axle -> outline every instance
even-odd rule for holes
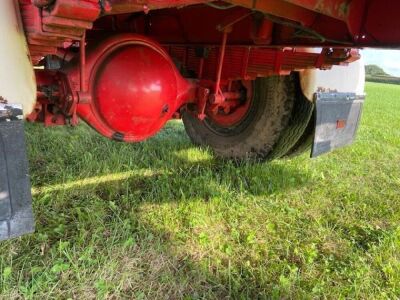
[[[309,0],[309,5],[301,5],[295,1],[274,0],[266,6],[264,2],[254,2],[258,11],[238,6],[232,7],[226,4],[210,4],[202,0],[156,1],[118,0],[98,1],[37,0],[32,4],[21,0],[25,15],[30,15],[34,21],[27,26],[28,41],[34,63],[46,66],[45,70],[37,70],[38,92],[38,103],[28,119],[32,121],[41,121],[48,125],[76,125],[80,117],[103,135],[112,139],[129,142],[142,141],[157,133],[169,119],[179,117],[185,112],[189,112],[202,121],[208,118],[216,121],[223,126],[232,126],[245,116],[251,100],[253,81],[260,77],[290,74],[295,71],[318,68],[324,70],[336,65],[345,65],[358,59],[358,52],[353,50],[349,41],[337,39],[337,43],[311,28],[306,28],[314,23],[317,12],[337,20],[336,16],[331,16],[321,8],[315,8]],[[285,39],[298,34],[296,45],[305,41],[303,36],[310,35],[325,40],[320,51],[311,51],[306,42],[299,47],[291,46]],[[209,21],[198,27],[203,15],[209,15]],[[168,7],[198,4],[178,10]],[[301,20],[293,18],[302,11]],[[328,5],[333,5],[336,0],[331,0]],[[54,62],[59,67],[52,67]]]
[[[332,63],[341,64],[358,58],[349,52],[328,51],[324,50],[320,53],[310,53],[292,49],[283,49],[225,47],[229,35],[227,30],[222,36],[222,47],[209,50],[220,54],[206,57],[199,57],[181,67],[187,70],[200,70],[203,63],[202,77],[184,78],[178,70],[174,62],[179,56],[172,59],[166,48],[173,54],[178,48],[184,56],[189,55],[196,49],[188,47],[163,47],[151,39],[138,35],[126,34],[113,36],[96,45],[87,47],[84,34],[80,42],[80,52],[59,70],[36,70],[38,85],[38,105],[28,119],[32,121],[43,121],[47,126],[54,125],[77,124],[79,116],[103,135],[112,139],[128,142],[142,141],[157,133],[167,121],[180,116],[183,110],[189,110],[201,120],[212,118],[224,124],[233,124],[242,118],[246,111],[252,90],[250,82],[258,76],[282,75],[290,72],[288,61],[302,57],[301,61],[305,67],[312,63],[321,68],[328,68]],[[253,65],[253,61],[261,61],[264,57],[268,59],[275,58],[275,61],[262,65]],[[229,66],[233,59],[237,59],[240,54],[246,55],[246,59],[239,59],[243,64]],[[205,63],[209,66],[214,64],[218,65],[215,72],[208,68],[204,68]]]

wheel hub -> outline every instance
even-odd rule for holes
[[[229,87],[227,92],[223,92],[224,100],[219,103],[210,105],[207,108],[207,115],[210,120],[216,125],[224,128],[228,128],[233,127],[243,121],[247,114],[251,106],[252,100],[252,81],[236,81],[231,83]]]

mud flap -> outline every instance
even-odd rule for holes
[[[28,163],[26,153],[25,136],[23,123],[22,106],[3,104],[0,103],[0,240],[4,240],[20,236],[24,234],[33,232],[34,228],[34,221],[32,209],[32,205],[31,188],[28,173]]]
[[[312,148],[311,157],[315,157],[339,148],[352,144],[355,138],[361,117],[362,109],[365,97],[363,96],[358,96],[353,93],[316,93],[315,97],[316,107],[316,121],[315,134]]]

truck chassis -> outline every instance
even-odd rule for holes
[[[230,0],[223,1],[188,0],[7,0],[0,4],[4,15],[13,14],[14,18],[4,21],[3,32],[8,33],[17,26],[17,32],[10,34],[21,51],[29,57],[29,62],[23,61],[35,76],[22,82],[24,92],[31,91],[32,97],[23,97],[12,82],[6,86],[0,86],[0,95],[3,103],[0,109],[1,148],[0,157],[7,168],[3,168],[0,205],[0,226],[7,224],[7,231],[0,230],[0,240],[32,231],[31,210],[25,150],[8,151],[10,143],[23,148],[22,118],[48,126],[63,125],[76,125],[83,120],[105,137],[122,142],[140,142],[152,137],[171,119],[183,119],[186,131],[193,142],[198,145],[211,147],[217,156],[225,159],[262,161],[297,155],[309,150],[313,157],[353,142],[360,119],[364,97],[362,71],[359,49],[365,47],[393,48],[400,46],[400,20],[396,17],[400,9],[400,2],[393,0]],[[17,118],[13,117],[12,104],[21,104],[23,109]],[[343,68],[333,80],[327,78],[332,69]],[[21,166],[15,177],[10,170],[13,161]],[[359,66],[357,73],[345,71],[348,65]],[[0,57],[13,50],[0,45]],[[23,192],[15,194],[11,192],[15,186],[24,186]],[[22,217],[15,209],[20,202],[25,212]],[[20,63],[17,58],[9,63]]]

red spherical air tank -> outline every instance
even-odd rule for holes
[[[85,73],[86,77],[84,89],[87,93],[80,92],[77,110],[78,115],[104,136],[114,139],[127,142],[136,142],[144,140],[157,133],[181,106],[189,100],[193,87],[191,83],[182,78],[169,56],[159,44],[145,37],[131,34],[125,34],[112,37],[87,50]],[[73,86],[79,85],[79,66],[75,63],[74,67],[65,70]]]

